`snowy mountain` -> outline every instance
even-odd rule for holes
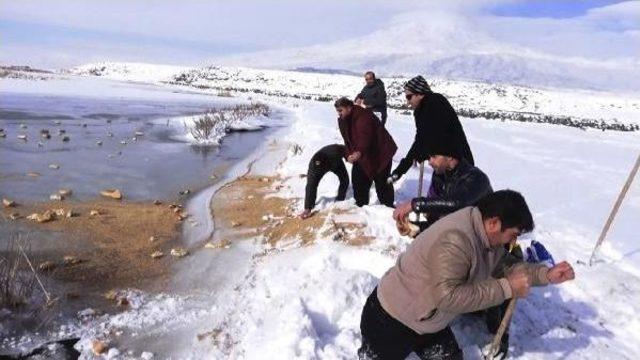
[[[415,74],[425,74],[429,77],[440,77],[452,79],[474,80],[530,86],[547,86],[592,89],[606,89],[630,92],[640,90],[640,61],[633,59],[594,60],[576,57],[566,58],[499,41],[468,19],[450,14],[417,13],[399,16],[391,21],[388,26],[365,36],[338,42],[306,47],[267,51],[218,58],[214,60],[215,64],[248,66],[259,68],[290,69],[306,66],[320,68],[337,68],[360,72],[373,69],[380,74],[409,76]]]

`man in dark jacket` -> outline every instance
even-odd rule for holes
[[[387,96],[384,84],[381,79],[376,78],[375,73],[371,71],[367,71],[364,76],[366,84],[361,91],[356,97],[356,104],[372,110],[375,113],[380,113],[380,118],[383,126],[385,125],[387,117]]]
[[[393,213],[393,217],[396,222],[402,224],[407,215],[412,211],[418,214],[425,214],[428,221],[420,223],[421,231],[425,229],[442,217],[464,207],[474,205],[483,197],[492,192],[490,181],[487,175],[478,168],[470,164],[463,156],[463,149],[456,148],[456,143],[447,136],[432,136],[435,134],[428,134],[427,158],[430,166],[434,169],[430,187],[426,197],[419,197],[399,205]]]
[[[393,208],[394,196],[394,188],[386,180],[389,175],[393,156],[397,150],[397,146],[388,132],[381,125],[371,110],[357,106],[350,100],[344,97],[337,100],[334,105],[339,116],[338,122],[341,134],[345,143],[345,157],[349,163],[353,164],[352,171],[352,185],[356,203],[359,207],[369,204],[369,192],[371,185],[375,183],[376,192],[380,203]]]
[[[307,181],[305,192],[305,199],[304,210],[300,217],[305,219],[311,216],[316,201],[317,193],[317,188],[320,181],[327,172],[332,172],[337,176],[340,182],[337,195],[335,201],[341,201],[345,199],[349,181],[349,177],[343,161],[343,157],[345,152],[345,145],[333,144],[322,148],[314,154],[309,163],[307,175],[306,177]]]
[[[474,160],[461,124],[453,108],[443,95],[432,92],[426,80],[421,76],[417,76],[405,83],[405,96],[410,107],[414,109],[414,116],[416,128],[416,133],[413,144],[407,154],[392,173],[392,180],[395,181],[405,174],[414,162],[427,160],[428,135],[432,137],[447,136],[462,152],[462,158],[466,159],[469,164],[474,165]]]

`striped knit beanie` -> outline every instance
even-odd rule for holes
[[[404,86],[405,90],[409,90],[413,93],[418,94],[424,94],[432,92],[432,91],[426,80],[420,75],[418,75],[407,82]]]

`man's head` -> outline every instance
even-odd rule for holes
[[[512,190],[501,190],[487,195],[478,202],[477,206],[482,216],[484,227],[491,246],[494,247],[514,243],[519,235],[530,232],[534,229],[534,224],[532,215],[524,198],[520,193]]]
[[[405,94],[408,104],[412,109],[416,109],[426,94],[430,93],[431,89],[426,81],[422,76],[418,75],[407,82],[404,86]]]
[[[353,101],[352,101],[345,97],[343,97],[339,99],[334,103],[334,107],[335,107],[340,119],[342,120],[350,116],[351,113],[354,105]]]
[[[371,71],[367,71],[364,76],[366,83],[368,86],[372,86],[375,84],[376,76],[375,78],[375,73]]]
[[[444,174],[446,171],[454,169],[458,164],[459,161],[454,157],[445,155],[430,155],[428,159],[428,163],[436,174]]]

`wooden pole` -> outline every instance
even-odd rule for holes
[[[600,247],[606,236],[621,205],[632,183],[634,178],[637,173],[640,166],[640,154],[639,154],[634,166],[631,171],[626,181],[619,194],[617,199],[601,232],[597,242],[594,248],[589,261],[589,265],[592,266],[595,258],[596,250]]]
[[[516,299],[514,296],[510,301],[508,305],[504,315],[497,332],[490,346],[489,351],[484,357],[484,359],[493,359],[496,353],[498,352],[502,338],[510,322],[512,316],[514,312],[516,303]]]

